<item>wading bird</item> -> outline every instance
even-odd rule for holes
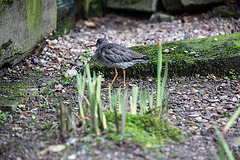
[[[111,87],[116,78],[118,74],[116,67],[117,68],[121,68],[123,71],[123,77],[124,85],[123,89],[126,88],[125,79],[125,69],[137,63],[144,62],[146,62],[148,59],[148,55],[145,55],[137,53],[123,46],[113,43],[109,43],[109,41],[108,40],[104,38],[99,38],[101,39],[98,39],[96,44],[97,48],[94,54],[95,59],[102,64],[109,67],[113,67],[115,70],[115,76],[112,81],[111,83]]]

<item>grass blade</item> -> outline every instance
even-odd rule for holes
[[[137,107],[138,93],[138,87],[133,87],[132,92],[132,97],[130,103],[131,101],[130,106],[131,110],[131,114],[136,114],[137,112]]]
[[[88,82],[88,87],[87,85],[88,93],[88,97],[90,104],[90,108],[92,119],[93,127],[96,135],[100,135],[100,131],[99,133],[97,118],[98,120],[97,112],[98,114],[97,107],[96,92],[96,88],[97,82],[95,74],[93,75],[94,77],[92,81],[90,70],[89,67],[89,65],[86,65],[86,70]]]
[[[109,91],[108,89],[109,97],[108,95],[109,101],[109,107],[111,112],[114,112],[113,104],[114,98],[113,100],[114,96],[112,99],[112,93],[111,95],[112,90],[111,92],[111,87],[109,84]]]
[[[162,107],[163,98],[165,83],[166,85],[168,70],[168,64],[166,60],[165,69],[164,75],[160,89],[160,94],[158,98],[159,98],[159,103],[160,107],[159,105],[160,108],[159,109],[158,118],[160,118]]]
[[[82,74],[78,74],[77,76],[77,80],[78,96],[79,112],[80,117],[82,118],[83,128],[84,128],[86,123],[84,114],[83,105],[83,99],[85,98],[83,98],[85,87],[86,78],[86,74],[85,71],[83,77]]]
[[[146,100],[146,93],[144,90],[143,92],[141,88],[140,95],[140,105],[141,113],[143,114],[147,111]]]
[[[127,102],[128,91],[126,89],[124,95],[125,96],[121,96],[121,101],[120,102],[122,110],[122,114],[121,127],[121,134],[124,134],[125,132],[126,118],[127,112],[127,108],[126,110],[127,106],[126,108],[127,104],[128,100]]]
[[[218,138],[218,141],[220,145],[220,147],[222,147],[227,155],[229,159],[230,160],[235,160],[235,159],[226,141],[223,136],[223,135],[218,128],[215,128],[216,133]],[[224,158],[223,157],[223,151],[220,151],[220,159]]]
[[[148,92],[148,96],[149,106],[149,110],[152,110],[153,108],[153,87],[152,90],[151,95],[149,91]]]
[[[162,50],[161,43],[159,43],[158,46],[158,64],[157,68],[158,66],[157,71],[157,93],[156,104],[156,108],[161,106],[160,95],[160,91],[161,79],[162,63]]]
[[[223,134],[227,134],[226,133],[229,129],[240,114],[240,106],[231,117],[227,123],[224,127],[223,130]]]

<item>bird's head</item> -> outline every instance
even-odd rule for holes
[[[98,39],[96,44],[97,48],[101,46],[105,45],[109,43],[107,39],[103,38],[100,38]]]

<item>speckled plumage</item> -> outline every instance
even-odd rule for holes
[[[97,40],[97,49],[94,54],[96,60],[106,66],[117,68],[125,69],[137,63],[147,61],[147,58],[148,56],[140,54],[137,53],[127,48],[117,44],[111,43],[109,43],[107,39],[103,38],[101,38]]]

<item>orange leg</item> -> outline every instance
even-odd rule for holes
[[[115,68],[114,67],[115,71],[115,76],[112,81],[111,83],[111,87],[113,83],[118,75],[117,69]]]
[[[112,86],[115,80],[118,75],[117,69],[115,68],[114,67],[115,71],[115,75],[110,85]],[[108,90],[110,88],[102,88],[104,89],[100,89],[103,90]]]

